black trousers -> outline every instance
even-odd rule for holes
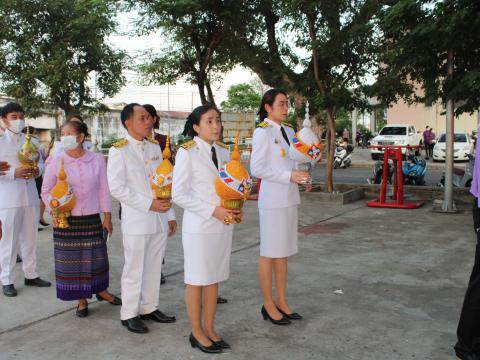
[[[478,199],[475,197],[473,207],[473,216],[474,228],[477,238],[474,264],[467,289],[462,308],[457,330],[457,337],[458,341],[454,347],[457,356],[463,360],[480,360],[480,209],[478,206]]]

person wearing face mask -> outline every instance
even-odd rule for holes
[[[42,189],[42,197],[49,211],[49,195],[51,190],[57,182],[57,177],[63,161],[68,183],[71,187],[76,198],[76,204],[68,220],[70,226],[66,228],[58,228],[55,218],[52,223],[54,229],[53,234],[57,298],[66,301],[78,300],[78,304],[76,314],[79,318],[88,316],[88,300],[94,293],[99,301],[105,300],[114,305],[121,305],[121,300],[108,292],[109,280],[109,266],[106,242],[108,234],[112,234],[111,203],[106,172],[106,165],[103,155],[94,153],[83,148],[82,143],[88,135],[88,128],[83,122],[68,121],[61,126],[61,141],[64,152],[52,160],[46,169]]]
[[[39,199],[34,179],[42,174],[44,165],[41,156],[38,160],[38,169],[35,170],[22,166],[17,155],[26,140],[22,131],[25,126],[24,109],[17,103],[11,102],[4,106],[1,113],[2,126],[6,129],[0,137],[0,159],[9,163],[10,167],[0,178],[0,221],[2,225],[2,239],[0,243],[0,265],[1,269],[0,280],[2,282],[4,295],[10,297],[18,296],[14,284],[14,268],[17,252],[21,252],[23,259],[22,265],[25,278],[24,284],[27,286],[48,287],[51,283],[40,278],[36,270],[36,252],[39,216]],[[38,149],[38,143],[32,138],[32,142]]]
[[[166,315],[158,309],[162,261],[166,249],[167,237],[173,235],[177,226],[174,212],[168,199],[156,199],[151,187],[152,177],[163,159],[161,150],[157,142],[150,138],[153,127],[153,121],[144,108],[135,102],[125,106],[121,113],[121,122],[128,132],[126,138],[117,142],[110,148],[107,172],[111,195],[121,203],[122,209],[121,226],[122,230],[125,261],[121,281],[122,307],[120,312],[121,324],[134,333],[147,333],[148,329],[143,320],[148,320],[160,323],[172,323],[176,321],[175,317]]]
[[[45,165],[48,165],[51,160],[56,157],[64,151],[64,146],[62,142],[63,141],[59,141],[51,144],[47,152],[48,158]],[[81,123],[85,125],[83,118],[77,113],[70,113],[67,117],[66,121],[72,121]],[[90,140],[86,139],[82,142],[82,147],[86,150],[93,151],[94,145]]]

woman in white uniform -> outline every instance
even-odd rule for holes
[[[184,134],[193,138],[178,150],[173,176],[172,197],[174,202],[184,209],[182,228],[182,240],[184,252],[184,269],[186,288],[185,298],[188,315],[192,329],[190,336],[190,345],[208,353],[218,353],[230,346],[217,335],[214,328],[218,289],[218,283],[228,279],[233,228],[231,224],[233,216],[242,216],[241,212],[228,210],[220,206],[220,199],[215,190],[215,180],[218,175],[218,168],[229,160],[228,147],[218,141],[221,130],[220,113],[211,105],[202,105],[193,110],[186,121]]]
[[[287,272],[288,257],[298,252],[298,242],[297,237],[298,221],[297,208],[300,201],[298,184],[307,182],[309,173],[295,170],[295,162],[289,158],[289,146],[294,133],[292,128],[283,123],[288,113],[288,102],[286,94],[282,91],[277,89],[270,89],[264,94],[259,112],[261,122],[253,134],[251,159],[250,168],[253,176],[261,179],[261,184],[258,201],[260,220],[260,241],[259,280],[263,298],[263,304],[261,311],[263,318],[277,325],[288,325],[293,320],[299,320],[303,318],[289,307],[286,296]],[[272,290],[272,272],[275,276],[275,299]]]

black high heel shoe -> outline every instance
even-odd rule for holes
[[[229,349],[231,348],[230,344],[229,344],[225,341],[221,339],[217,341],[210,339],[211,340],[213,344],[222,349]]]
[[[122,300],[119,298],[113,295],[113,300],[111,301],[109,301],[103,298],[98,294],[96,294],[96,297],[98,301],[106,301],[108,302],[112,305],[117,306],[122,305]]]
[[[262,306],[261,311],[262,317],[263,315],[264,320],[270,320],[273,324],[278,325],[287,325],[291,324],[291,321],[283,315],[281,319],[277,320],[274,319],[269,315],[264,306]]]
[[[286,317],[287,319],[292,320],[302,320],[303,318],[304,317],[295,312],[288,314],[283,311],[277,306],[278,311]]]
[[[192,347],[193,348],[197,347],[200,350],[205,353],[222,353],[222,349],[219,347],[213,342],[212,341],[212,345],[208,346],[209,347],[203,345],[194,337],[192,333],[191,333],[189,337],[189,340]]]

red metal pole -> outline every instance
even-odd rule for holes
[[[382,183],[380,195],[380,203],[382,203],[382,204],[386,202],[387,179],[388,175],[388,148],[385,148],[384,153],[384,160],[382,178]]]
[[[404,202],[404,196],[403,187],[404,183],[403,176],[403,163],[402,165],[403,156],[400,148],[399,147],[398,152],[398,160],[399,166],[398,179],[399,185],[398,190],[398,194],[397,203],[399,204],[403,204]]]

